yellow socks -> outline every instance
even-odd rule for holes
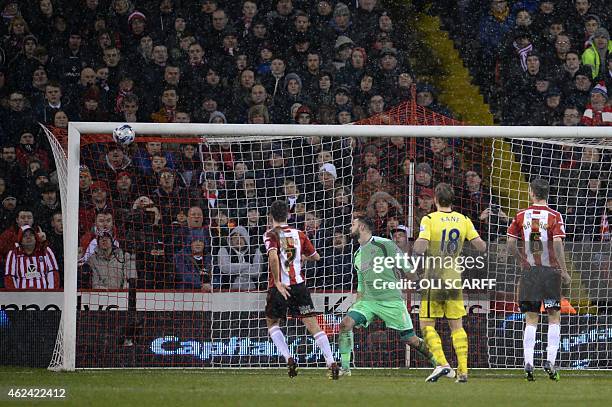
[[[452,332],[451,334],[453,346],[454,347],[458,362],[458,374],[468,374],[468,338],[465,330],[462,328]],[[439,343],[439,336],[438,341]]]
[[[433,355],[439,365],[449,365],[444,354],[440,337],[437,332],[433,326],[426,326],[421,330],[423,331],[424,339],[430,351]],[[466,353],[466,359],[467,357],[467,342],[465,347]],[[453,343],[454,341],[454,335],[453,337]],[[467,335],[466,338],[466,343],[467,341]]]

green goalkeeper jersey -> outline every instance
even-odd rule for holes
[[[392,301],[403,300],[401,290],[396,288],[382,288],[384,282],[396,283],[400,280],[399,273],[400,269],[396,268],[396,259],[404,254],[393,241],[382,237],[372,236],[368,242],[360,246],[354,254],[353,263],[358,275],[358,291],[361,295],[361,300],[370,301]],[[390,267],[385,266],[384,258],[393,258],[393,265]],[[403,271],[407,272],[409,269],[404,268]]]

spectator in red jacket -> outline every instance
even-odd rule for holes
[[[612,107],[607,103],[608,99],[607,88],[602,84],[597,84],[591,91],[590,102],[586,107],[581,120],[581,123],[587,126],[612,126]]]
[[[41,241],[40,237],[30,225],[25,225],[19,228],[16,247],[8,253],[5,270],[5,288],[12,289],[51,290],[60,288],[60,282],[58,270],[58,266],[53,250]]]
[[[18,235],[20,228],[27,225],[32,226],[34,223],[34,217],[32,211],[27,208],[20,208],[17,212],[16,223],[5,230],[3,232],[0,236],[0,258],[4,259],[8,252],[13,249],[15,244],[18,240]]]

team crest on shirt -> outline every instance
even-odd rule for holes
[[[25,274],[25,278],[28,279],[40,278],[40,274],[36,265],[37,264],[29,264],[27,268],[27,270]]]

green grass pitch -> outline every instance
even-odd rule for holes
[[[429,370],[353,370],[353,376],[335,381],[327,380],[324,370],[301,369],[297,378],[289,379],[283,369],[257,370],[94,370],[69,373],[55,373],[40,369],[8,368],[0,368],[0,405],[54,405],[119,407],[124,406],[298,406],[396,406],[467,406],[471,407],[524,406],[536,407],[553,406],[609,406],[612,399],[612,371],[563,371],[560,383],[550,381],[541,370],[537,372],[536,382],[525,382],[520,370],[472,370],[468,384],[458,384],[449,379],[442,379],[437,383],[424,383]],[[62,400],[25,399],[18,401],[9,399],[7,393],[10,388],[66,388],[66,398]]]

